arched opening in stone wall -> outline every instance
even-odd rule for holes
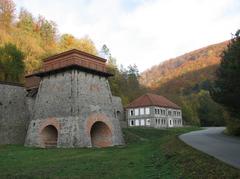
[[[42,140],[44,144],[44,147],[47,148],[53,148],[57,147],[58,133],[57,129],[53,125],[49,125],[47,126],[42,130],[41,135]]]
[[[110,129],[104,122],[99,121],[97,122],[96,122],[92,125],[90,133],[91,134],[91,138],[92,146],[95,147],[105,147],[112,146],[112,133]]]
[[[117,111],[117,118],[120,122],[121,118],[121,112],[119,111]]]

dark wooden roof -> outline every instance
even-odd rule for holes
[[[103,58],[87,53],[76,49],[73,49],[57,54],[54,55],[44,59],[42,60],[45,62],[58,58],[63,57],[69,55],[73,53],[77,53],[76,54],[91,58],[92,59],[98,60],[99,61],[106,62],[107,60]]]
[[[180,107],[171,101],[166,98],[165,97],[154,94],[153,94],[148,93],[142,96],[141,96],[130,103],[127,107],[128,108],[144,107],[153,106],[164,107],[169,108],[180,109]]]

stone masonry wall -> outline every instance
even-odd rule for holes
[[[115,115],[119,120],[122,128],[126,128],[127,127],[127,123],[124,111],[122,104],[122,101],[120,97],[114,96],[113,97],[113,106],[115,114]]]
[[[12,84],[8,84],[0,83],[0,144],[23,144],[25,139],[29,118],[27,110],[26,101],[25,103],[26,96],[26,92],[24,87],[18,85]]]
[[[40,84],[35,104],[34,119],[43,119],[49,117],[55,117],[78,116],[80,115],[86,118],[89,114],[89,112],[96,111],[96,112],[103,111],[113,115],[112,97],[108,82],[106,78],[91,74],[82,72],[75,70],[71,70],[53,75],[48,76],[43,78]]]

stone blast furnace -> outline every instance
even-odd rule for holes
[[[113,76],[106,71],[106,60],[102,58],[85,53],[75,49],[52,56],[44,60],[42,69],[39,72],[26,76],[27,102],[30,119],[24,146],[31,146],[47,148],[52,147],[72,148],[77,147],[105,147],[124,144],[120,123],[118,119],[119,111],[114,110],[114,106],[120,106],[114,103],[116,97],[112,96],[108,81],[108,77]]]

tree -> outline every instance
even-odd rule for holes
[[[1,47],[0,48],[0,76],[1,80],[15,82],[20,82],[23,77],[24,71],[24,64],[23,60],[24,58],[24,54],[19,50],[18,50],[16,46],[12,44],[6,44],[5,46]]]
[[[202,90],[198,93],[197,97],[199,102],[198,110],[197,108],[198,115],[200,122],[201,126],[223,126],[225,125],[224,118],[224,111],[221,106],[213,101],[209,95],[209,92],[204,90]]]
[[[127,79],[128,93],[130,100],[131,101],[142,94],[141,89],[141,87],[139,83],[139,72],[137,67],[134,63],[134,65],[129,65],[127,71],[127,76],[128,74]]]
[[[69,34],[63,34],[60,39],[59,44],[58,43],[60,51],[64,51],[72,49],[76,49],[95,55],[97,55],[97,50],[93,42],[89,37],[85,37],[80,39],[75,38],[73,35]]]
[[[17,48],[23,52],[25,56],[24,62],[25,66],[25,73],[29,74],[40,69],[42,65],[42,59],[46,58],[54,54],[62,52],[71,49],[75,48],[94,55],[98,55],[97,50],[93,42],[89,37],[85,37],[78,39],[73,36],[69,34],[65,34],[59,37],[58,34],[58,30],[56,25],[53,21],[45,19],[43,16],[35,17],[29,12],[26,9],[22,8],[18,14],[15,8],[15,3],[11,0],[0,0],[0,47],[5,44],[10,43],[15,44]],[[15,18],[16,15],[19,18]],[[0,73],[3,74],[2,70]]]
[[[88,36],[86,36],[82,38],[77,41],[77,49],[81,50],[88,53],[95,55],[98,55],[98,53],[94,43],[93,42]]]
[[[35,27],[36,25],[33,17],[31,13],[26,10],[22,8],[20,11],[19,18],[18,16],[19,21],[17,23],[17,27],[18,27],[23,30],[23,31],[28,32],[33,34],[34,31],[36,27]]]
[[[53,52],[56,46],[57,32],[57,30],[55,22],[46,20],[43,16],[39,16],[38,19],[36,29],[37,32],[39,32],[41,39],[43,48],[47,51],[50,55],[52,50]]]
[[[112,74],[114,76],[109,78],[109,83],[111,88],[112,94],[121,97],[122,101],[124,105],[127,105],[129,102],[145,93],[145,88],[142,87],[139,83],[139,74],[138,69],[136,65],[130,65],[126,70],[122,65],[120,69],[119,69],[116,62],[116,59],[112,56],[110,51],[106,45],[103,45],[103,46],[100,52],[101,55],[108,60],[107,65],[107,71]]]
[[[74,48],[75,48],[76,44],[76,40],[77,41],[73,35],[69,34],[63,34],[60,39],[59,44],[59,48],[64,51],[64,50],[68,50]]]
[[[198,105],[197,101],[194,95],[189,95],[191,96],[181,96],[179,97],[181,102],[182,115],[185,124],[190,125],[194,125],[198,126],[200,125],[200,121],[198,117],[197,110],[196,110]]]
[[[14,18],[15,6],[14,2],[11,0],[0,0],[0,27],[4,28],[5,30],[9,29]]]
[[[239,103],[240,95],[240,41],[240,31],[239,29],[233,37],[226,50],[222,54],[220,66],[217,71],[217,78],[215,81],[214,85],[210,91],[211,93],[212,98],[218,103],[222,105],[226,108],[230,115],[232,119],[232,120],[236,121],[236,124],[237,130],[231,133],[240,134],[240,101]]]
[[[104,44],[101,49],[100,54],[101,56],[102,54],[103,58],[107,59],[108,61],[109,59],[111,56],[111,55],[110,51],[106,44]]]

